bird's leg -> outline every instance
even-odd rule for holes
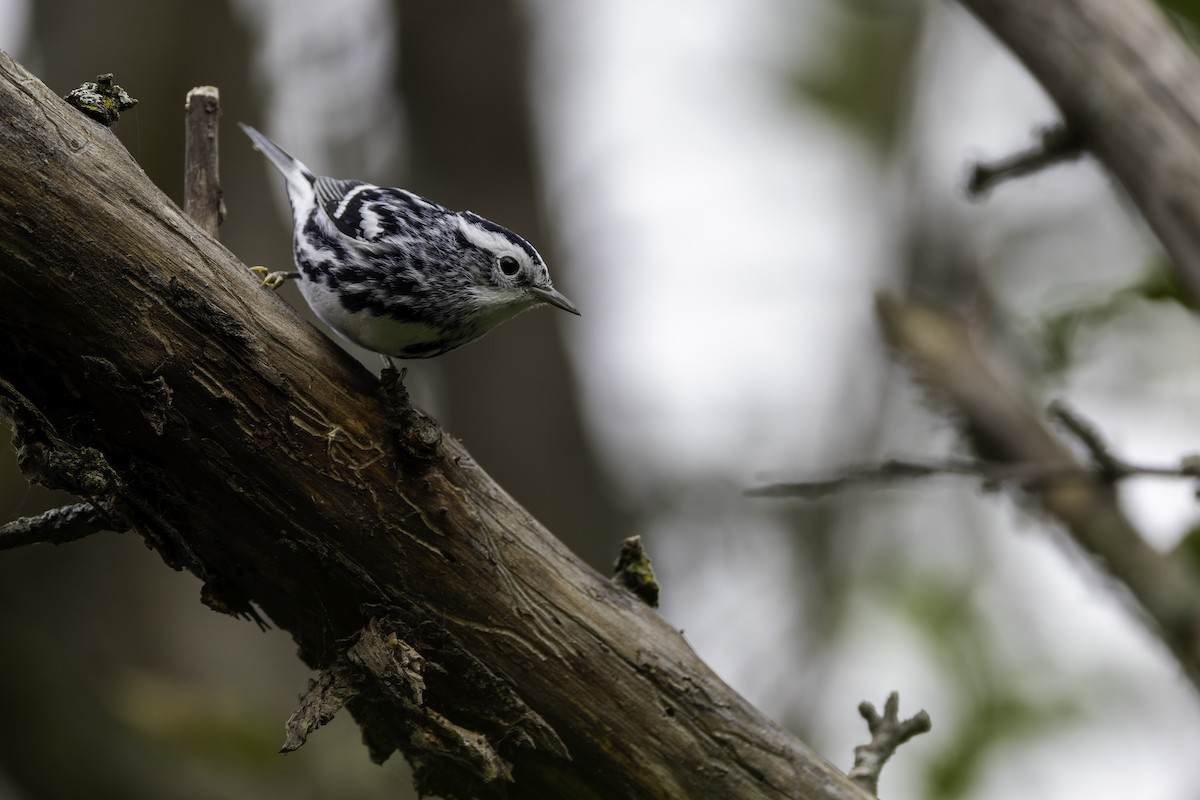
[[[410,404],[404,381],[407,371],[406,367],[398,370],[390,356],[383,354],[379,354],[384,364],[379,376],[381,388],[384,395],[388,400],[393,409],[406,409]]]
[[[383,367],[379,376],[381,384],[385,390],[390,392],[395,390],[404,391],[403,382],[407,372],[407,368],[405,367],[399,370],[390,356],[383,354],[379,354],[383,362]]]
[[[403,382],[408,368],[397,369],[385,355],[388,364],[381,373],[381,394],[390,411],[389,418],[400,450],[420,462],[429,462],[437,457],[442,439],[442,430],[435,420],[412,404],[407,390]]]
[[[253,266],[248,268],[263,278],[260,286],[264,286],[273,290],[277,290],[286,280],[293,279],[298,279],[302,274],[298,272],[276,271],[269,271],[267,267],[263,266]]]

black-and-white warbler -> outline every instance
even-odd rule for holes
[[[424,358],[436,356],[474,340],[499,324],[536,305],[549,304],[578,315],[576,307],[553,287],[545,264],[534,248],[520,236],[471,212],[455,212],[406,190],[317,176],[256,129],[242,124],[242,129],[285,177],[294,221],[294,256],[299,272],[269,272],[263,267],[252,268],[264,275],[263,284],[275,289],[289,278],[299,279],[301,292],[316,315],[346,339],[385,356]]]

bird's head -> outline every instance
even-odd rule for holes
[[[581,314],[572,302],[553,287],[547,267],[535,249],[516,233],[470,212],[457,213],[459,243],[472,272],[474,294],[479,305],[491,315],[507,311],[505,318],[540,304],[548,304],[577,315]]]

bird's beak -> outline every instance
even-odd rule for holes
[[[536,297],[543,302],[550,304],[563,310],[576,315],[580,315],[580,312],[572,302],[551,286],[545,287],[530,287],[529,291]]]

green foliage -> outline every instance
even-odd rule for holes
[[[1045,698],[1028,696],[1020,691],[1007,691],[997,684],[992,692],[981,693],[961,708],[957,720],[937,720],[938,730],[952,732],[941,739],[946,745],[927,768],[928,791],[926,796],[932,800],[952,800],[969,796],[977,786],[986,764],[1008,743],[1019,743],[1039,734],[1061,727],[1078,718],[1080,703],[1062,697],[1047,704]]]
[[[1194,46],[1196,41],[1196,27],[1200,22],[1200,0],[1159,0],[1159,4],[1179,26],[1184,34]]]
[[[1153,263],[1139,282],[1096,303],[1074,306],[1044,318],[1041,324],[1041,342],[1044,359],[1044,368],[1051,373],[1061,372],[1071,366],[1074,345],[1077,335],[1081,330],[1105,325],[1128,311],[1134,303],[1145,301],[1176,303],[1186,308],[1193,306],[1181,289],[1170,264],[1160,260]]]
[[[142,739],[181,757],[204,764],[208,768],[232,769],[253,774],[279,768],[283,761],[277,754],[283,736],[277,715],[243,698],[206,690],[192,684],[175,682],[144,675],[137,675],[125,680],[112,695],[109,711],[133,737]]]
[[[1187,533],[1175,548],[1174,554],[1179,557],[1195,572],[1200,574],[1200,521],[1191,526]]]
[[[872,12],[847,7],[839,3],[831,34],[826,37],[822,64],[793,78],[793,85],[802,102],[813,105],[852,129],[886,155],[894,144],[907,116],[910,100],[909,85],[919,43],[920,15],[915,6]]]
[[[1053,674],[1026,662],[1018,672],[1006,665],[1003,641],[975,601],[981,576],[959,575],[952,579],[932,574],[921,577],[909,575],[889,588],[889,601],[930,644],[930,652],[941,665],[948,708],[955,711],[953,718],[934,718],[939,749],[926,766],[926,798],[933,800],[957,800],[971,795],[977,788],[987,766],[1005,744],[1022,743],[1076,721],[1089,687],[1082,681],[1066,687],[1041,685],[1041,676]]]

